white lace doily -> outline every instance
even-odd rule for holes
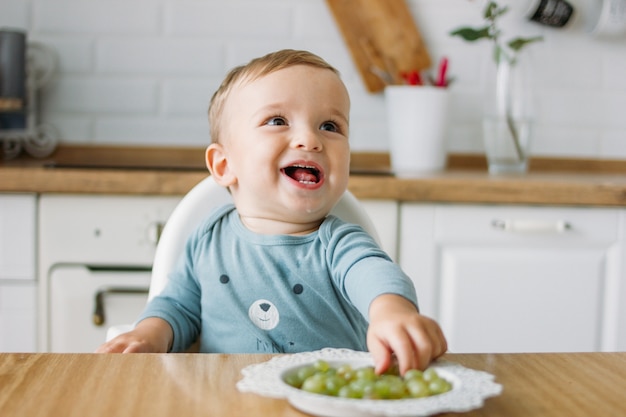
[[[243,377],[236,385],[241,392],[250,392],[269,397],[287,399],[291,405],[300,410],[317,416],[332,417],[385,416],[392,417],[426,416],[446,412],[464,412],[481,407],[487,398],[499,395],[502,391],[502,386],[494,381],[494,376],[486,372],[466,368],[454,362],[439,360],[431,365],[441,377],[451,382],[454,388],[447,393],[419,399],[383,400],[347,399],[309,393],[290,386],[283,381],[282,375],[292,369],[323,359],[334,365],[347,363],[353,366],[362,366],[374,364],[370,354],[346,349],[323,349],[318,351],[300,353],[275,357],[268,361],[248,366],[242,370]]]

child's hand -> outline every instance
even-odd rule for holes
[[[166,353],[169,349],[173,337],[171,328],[169,324],[163,320],[156,318],[150,318],[140,321],[135,328],[131,331],[120,335],[100,346],[95,353]]]
[[[374,359],[377,374],[383,373],[392,363],[392,353],[396,355],[401,375],[410,369],[425,370],[432,361],[447,352],[447,343],[440,327],[435,321],[418,313],[414,305],[402,296],[390,294],[385,294],[376,298],[370,305],[370,323],[367,336],[367,346]]]

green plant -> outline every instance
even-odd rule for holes
[[[515,65],[517,61],[518,53],[527,45],[544,39],[540,36],[527,38],[519,37],[514,38],[504,44],[501,39],[501,32],[497,24],[499,18],[509,11],[508,6],[500,6],[494,1],[488,1],[484,10],[483,15],[486,25],[481,27],[461,27],[450,32],[450,36],[458,36],[469,42],[485,39],[492,41],[494,46],[493,55],[495,61],[497,65],[505,61],[511,66]],[[505,102],[506,112],[506,121],[519,161],[525,160],[525,155],[520,143],[518,129],[515,124],[511,111],[510,95],[508,91]]]
[[[516,59],[516,54],[526,46],[531,43],[543,40],[543,37],[539,36],[530,38],[517,37],[506,43],[511,52],[507,51],[500,40],[501,32],[497,25],[498,18],[508,12],[508,6],[500,6],[494,1],[489,1],[486,6],[483,13],[483,17],[487,24],[485,26],[476,28],[470,27],[460,27],[449,34],[453,36],[458,36],[469,42],[485,39],[491,40],[494,44],[494,60],[499,63],[502,59],[506,59],[509,63],[514,64]]]

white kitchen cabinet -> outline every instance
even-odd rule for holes
[[[0,199],[0,351],[7,352],[31,352],[36,350],[36,321],[37,313],[36,308],[35,251],[36,205],[37,197],[33,194],[1,194]]]
[[[398,211],[399,203],[394,200],[360,200],[363,207],[372,221],[379,236],[382,247],[392,259],[397,260],[397,251],[398,235],[397,231],[398,225]]]
[[[624,210],[599,208],[534,207],[511,206],[425,205],[403,203],[400,210],[401,227],[399,260],[404,269],[415,281],[422,311],[439,321],[447,337],[451,352],[510,352],[623,350],[626,346],[624,338],[626,277],[624,270]]]

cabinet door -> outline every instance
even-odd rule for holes
[[[431,288],[431,312],[440,322],[453,352],[590,351],[611,349],[611,339],[618,330],[604,325],[616,314],[618,305],[612,294],[619,286],[619,237],[617,231],[619,214],[618,210],[489,206],[435,206],[429,217],[433,222],[430,258],[425,260],[434,275],[426,278]],[[405,269],[419,272],[420,265],[413,263],[410,254],[402,250],[401,261]],[[406,207],[408,213],[420,207]],[[404,233],[411,225],[403,223]]]
[[[0,352],[36,352],[36,283],[33,281],[12,281],[10,282],[0,282]]]
[[[1,194],[0,199],[0,352],[32,352],[36,350],[36,326],[37,308],[36,304],[35,255],[36,196],[32,194]]]
[[[610,349],[617,351],[626,351],[626,256],[626,208],[620,211],[620,228],[621,244],[618,250],[618,257],[622,262],[614,267],[618,270],[612,274],[619,277],[618,281],[615,286],[615,289],[612,293],[612,302],[616,306],[617,313],[612,320],[612,316],[608,316],[606,324],[605,322],[606,346]]]
[[[386,251],[391,258],[395,260],[397,256],[398,203],[393,200],[362,200],[361,202],[364,209],[372,221],[380,238],[382,249]]]
[[[399,228],[398,262],[402,268],[412,279],[416,289],[419,307],[422,314],[438,319],[438,311],[439,283],[438,272],[436,268],[436,245],[434,237],[436,206],[426,204],[410,204],[404,203],[400,205]]]
[[[146,305],[150,280],[150,270],[114,270],[109,268],[95,269],[80,265],[58,265],[51,269],[49,287],[50,299],[47,314],[50,327],[49,338],[50,352],[92,352],[105,341],[108,327],[112,325],[131,324],[135,321]]]
[[[440,322],[448,336],[451,350],[462,352],[596,351],[600,349],[600,329],[602,314],[601,298],[604,287],[604,250],[600,248],[572,248],[565,250],[558,247],[512,247],[485,246],[473,248],[444,245],[440,257],[441,275]]]
[[[35,280],[35,236],[36,214],[36,196],[28,194],[2,194],[0,198],[0,279],[16,279]]]

